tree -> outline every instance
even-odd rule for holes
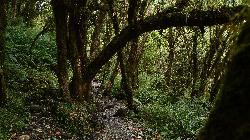
[[[7,15],[8,1],[6,0],[1,0],[0,5],[0,106],[3,106],[6,101],[6,92],[4,76],[4,56],[5,40],[5,32],[7,24]]]
[[[250,93],[249,95],[250,88],[250,84],[249,80],[250,74],[250,67],[249,69],[250,61],[250,47],[249,43],[250,33],[250,22],[249,18],[244,25],[240,34],[238,38],[237,48],[236,52],[232,58],[232,60],[228,66],[223,85],[219,94],[216,99],[215,106],[210,114],[209,118],[204,128],[200,132],[196,139],[199,140],[218,140],[225,139],[238,140],[249,139],[250,135],[250,110],[249,108],[250,104],[249,99],[250,101]]]
[[[69,98],[68,80],[67,65],[67,33],[68,35],[67,28],[67,14],[68,16],[67,10],[67,6],[65,2],[63,1],[53,0],[52,3],[55,18],[56,26],[56,35],[58,51],[57,50],[58,55],[57,64],[58,73],[57,78],[58,76],[59,90],[66,96],[64,97]]]
[[[75,1],[60,2],[57,0],[53,0],[52,3],[56,20],[58,55],[58,66],[61,73],[59,76],[59,85],[63,92],[67,93],[68,89],[66,87],[67,83],[66,62],[67,58],[66,57],[70,53],[72,60],[70,59],[73,70],[73,78],[79,78],[79,88],[75,88],[75,90],[80,90],[76,92],[80,97],[84,96],[88,100],[89,96],[90,84],[96,75],[105,64],[117,53],[121,68],[122,80],[124,84],[123,86],[124,90],[131,91],[128,82],[126,69],[121,67],[124,65],[121,50],[126,46],[127,42],[134,40],[135,41],[141,34],[155,30],[165,29],[170,27],[197,26],[210,26],[228,23],[233,15],[241,10],[245,6],[229,7],[222,7],[221,9],[213,10],[207,10],[205,11],[196,9],[186,13],[182,12],[183,7],[179,8],[168,8],[154,15],[136,21],[134,17],[136,17],[135,13],[136,5],[135,1],[130,1],[131,7],[129,13],[129,25],[125,27],[119,32],[119,25],[113,13],[112,20],[116,34],[107,46],[90,62],[87,62],[86,47],[81,46],[86,43],[85,37],[87,28],[85,23],[89,20],[86,18],[87,14],[85,10],[79,10],[81,7],[80,3],[75,3]],[[111,11],[113,8],[112,0],[108,0],[109,8]],[[79,65],[82,70],[77,70]],[[83,9],[87,7],[83,4]],[[67,49],[67,44],[68,46],[68,52]]]
[[[84,73],[88,61],[87,57],[86,46],[85,47],[87,36],[87,20],[86,5],[87,1],[81,1],[83,2],[75,1],[64,1],[60,2],[56,0],[52,0],[52,5],[56,21],[56,32],[58,52],[58,58],[57,56],[58,63],[57,67],[59,72],[58,75],[59,88],[68,98],[69,94],[73,98],[77,99],[82,100],[84,96],[87,101],[89,98],[88,94],[83,95],[83,91],[89,91],[90,87],[90,82],[86,83],[82,83],[82,73]],[[73,76],[72,80],[69,85],[67,69],[67,60],[70,61],[73,72]]]
[[[220,24],[224,24],[230,22],[230,17],[242,10],[244,6],[238,6],[231,8],[224,8],[216,10],[209,10],[205,11],[201,10],[194,10],[188,13],[177,12],[175,13],[165,13],[166,11],[161,12],[157,14],[138,21],[136,25],[130,26],[125,27],[119,34],[115,36],[112,40],[86,68],[86,72],[83,77],[83,81],[91,81],[95,76],[104,64],[117,52],[124,48],[127,42],[137,37],[146,32],[149,32],[155,30],[165,29],[170,27],[197,26],[203,25],[204,26],[211,26]]]
[[[121,82],[122,89],[123,89],[126,95],[128,106],[131,110],[133,107],[133,92],[131,87],[129,83],[128,75],[127,74],[127,70],[125,66],[123,54],[122,49],[117,52],[117,60],[119,63],[120,68],[122,77]],[[120,30],[119,24],[118,22],[118,18],[116,12],[114,10],[114,1],[112,0],[108,0],[107,2],[109,6],[109,11],[112,21],[113,27],[115,31],[115,35],[118,35]],[[134,10],[136,9],[137,1],[132,1],[135,3],[131,3],[131,0],[129,3],[129,8],[128,12],[129,18],[127,19],[135,20],[130,16],[134,16]],[[129,22],[131,22],[130,20]]]

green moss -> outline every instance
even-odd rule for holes
[[[205,127],[200,131],[200,135],[196,138],[199,140],[222,140],[226,139],[235,140],[245,140],[250,138],[250,132],[249,134],[250,126],[250,107],[249,109],[250,103],[250,64],[250,45],[246,45],[246,42],[250,42],[248,38],[242,36],[248,36],[250,32],[250,24],[247,22],[242,31],[239,38],[238,42],[239,48],[238,52],[232,58],[232,60],[229,65],[227,71],[221,91],[216,100],[215,105],[210,115]],[[247,26],[249,28],[244,28]],[[248,35],[245,34],[248,33]]]

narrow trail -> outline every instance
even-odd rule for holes
[[[61,128],[57,121],[55,116],[55,112],[60,101],[60,98],[54,97],[54,93],[50,91],[51,93],[40,94],[36,94],[26,97],[26,101],[27,111],[30,112],[30,121],[28,127],[25,131],[18,134],[13,134],[11,138],[13,140],[141,140],[141,136],[143,135],[143,130],[142,126],[134,122],[127,117],[129,111],[123,102],[107,96],[102,96],[99,91],[98,87],[93,87],[92,90],[93,97],[93,101],[96,106],[96,112],[92,113],[92,120],[96,127],[94,133],[88,138],[83,138],[70,133],[65,130]]]
[[[102,94],[96,94],[95,100],[97,108],[97,112],[95,113],[95,117],[96,123],[102,126],[101,129],[97,130],[93,135],[93,139],[98,140],[140,140],[142,135],[143,135],[143,127],[139,124],[134,122],[127,117],[129,110],[126,106],[122,101],[118,101],[115,99],[108,96],[102,96]]]

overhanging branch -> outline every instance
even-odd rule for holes
[[[211,26],[228,23],[230,20],[235,14],[240,12],[246,6],[239,6],[235,7],[225,7],[215,10],[209,10],[205,11],[201,10],[194,10],[188,13],[177,12],[168,14],[160,13],[159,14],[148,17],[143,21],[140,21],[139,25],[139,32],[141,31],[142,33],[147,32],[154,30],[165,29],[171,27],[195,26]]]
[[[225,7],[215,10],[209,10],[205,11],[201,10],[194,10],[190,12],[186,13],[178,12],[165,14],[164,12],[148,17],[143,20],[138,21],[136,25],[130,26],[125,27],[120,33],[120,34],[115,36],[112,40],[100,53],[87,67],[87,73],[84,77],[84,80],[88,81],[92,80],[97,73],[105,63],[111,59],[114,54],[124,47],[125,47],[127,42],[137,37],[146,32],[149,32],[154,30],[165,29],[172,27],[196,26],[210,26],[224,24],[229,23],[231,18],[237,13],[238,13],[246,6],[240,6],[234,7]],[[241,18],[236,20],[243,20],[244,17]]]

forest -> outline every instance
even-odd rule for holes
[[[250,0],[124,0],[0,0],[0,140],[7,140],[167,140],[250,140],[250,16]]]

